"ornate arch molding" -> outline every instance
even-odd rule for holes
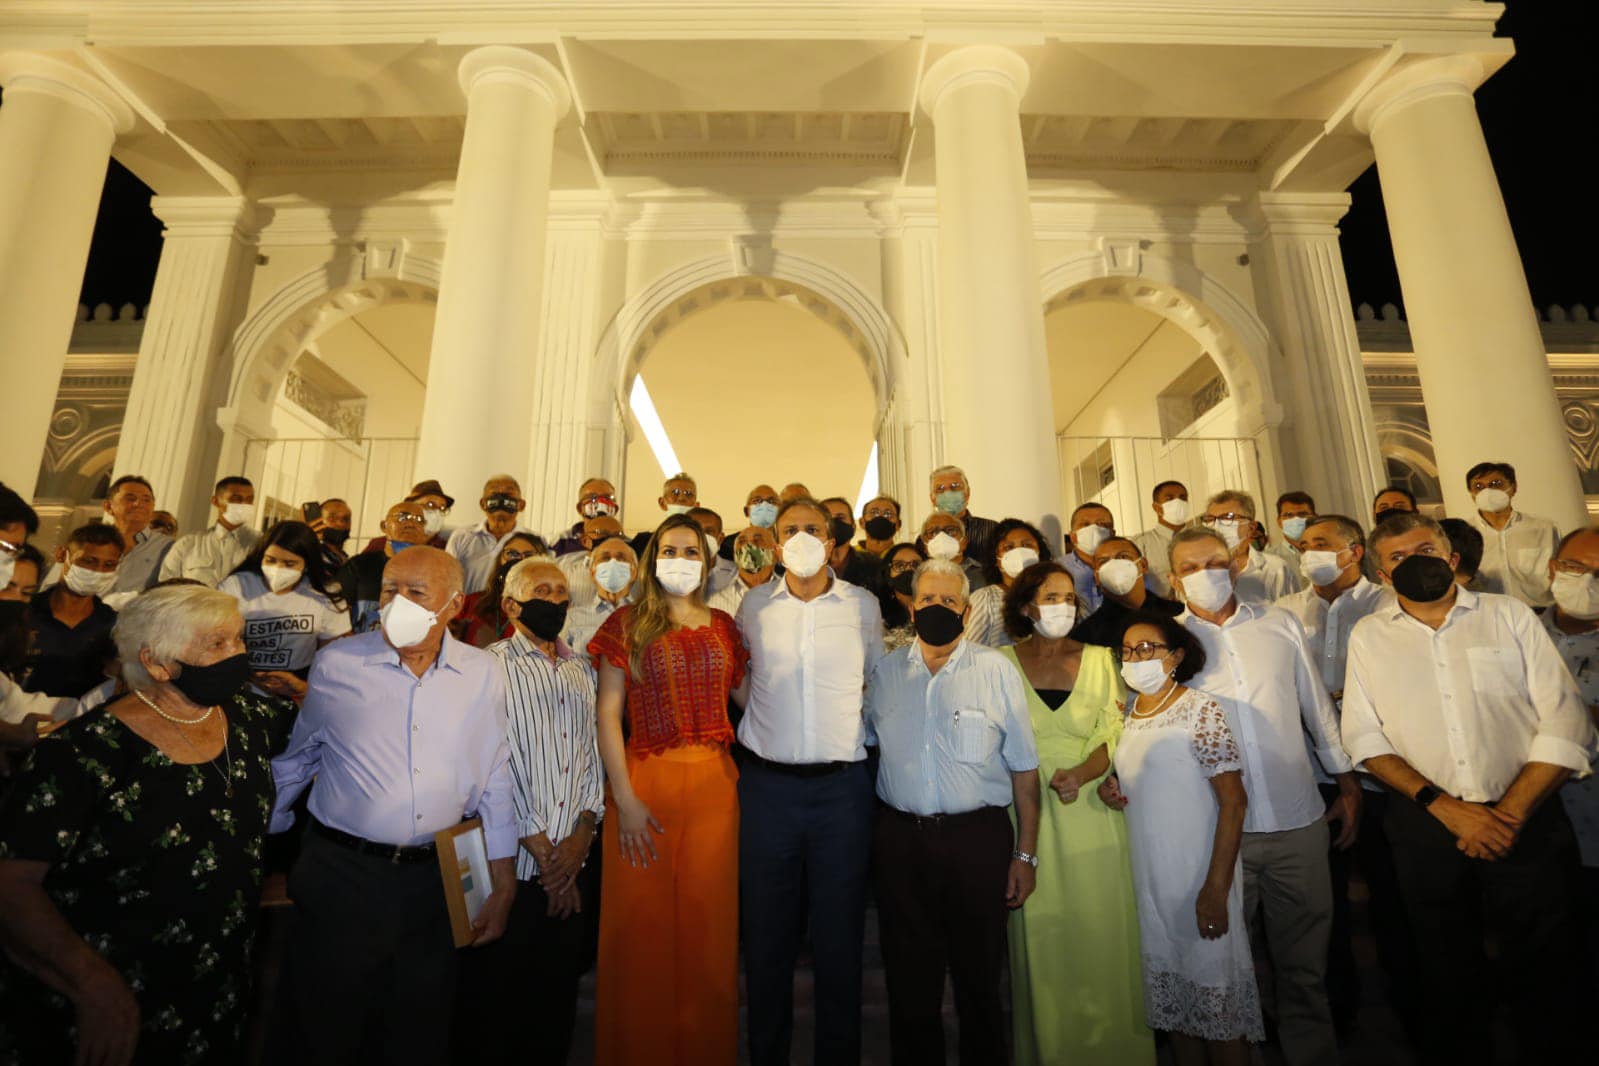
[[[1044,272],[1040,287],[1046,295],[1045,314],[1077,301],[1103,299],[1129,302],[1168,319],[1192,335],[1219,366],[1250,434],[1282,423],[1283,411],[1275,396],[1270,358],[1274,348],[1270,332],[1254,310],[1230,289],[1193,264],[1139,252],[1136,273],[1119,267],[1114,256],[1094,251],[1067,259]]]
[[[740,272],[727,255],[712,255],[686,264],[666,273],[626,303],[606,326],[597,349],[591,389],[591,423],[599,425],[625,415],[631,386],[648,354],[671,327],[691,315],[732,300],[764,298],[794,303],[836,329],[859,355],[873,388],[879,421],[887,409],[906,349],[899,331],[879,302],[843,273],[823,263],[802,256],[776,251],[770,253],[770,267],[759,274]]]
[[[311,270],[284,284],[236,331],[225,358],[230,370],[227,404],[237,423],[264,423],[265,418],[251,419],[250,414],[267,412],[293,360],[317,336],[346,319],[382,304],[401,302],[436,303],[442,264],[436,260],[407,255],[394,272],[369,270],[369,260],[358,258],[336,261]]]

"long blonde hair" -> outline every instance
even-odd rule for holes
[[[631,605],[627,621],[630,672],[633,678],[642,680],[644,658],[650,644],[670,631],[674,624],[670,616],[669,595],[656,577],[655,568],[662,534],[675,529],[692,529],[696,534],[701,554],[702,570],[700,587],[689,597],[695,606],[703,606],[712,565],[704,532],[696,522],[685,514],[667,516],[651,537],[640,559],[637,577],[640,591],[639,599]]]

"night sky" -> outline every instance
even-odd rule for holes
[[[1501,35],[1516,38],[1518,55],[1476,93],[1480,115],[1537,306],[1599,303],[1599,272],[1593,267],[1593,250],[1599,243],[1599,217],[1590,200],[1596,176],[1586,159],[1594,144],[1594,123],[1599,114],[1599,67],[1592,59],[1593,41],[1599,38],[1599,5],[1573,0],[1511,0],[1498,28]],[[149,190],[117,163],[112,162],[100,208],[83,289],[83,303],[148,303],[160,253],[160,224],[148,211]],[[1343,224],[1343,250],[1351,299],[1376,305],[1402,302],[1382,206],[1380,185],[1373,167],[1352,186],[1353,205]]]

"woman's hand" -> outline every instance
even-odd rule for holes
[[[1100,799],[1109,809],[1119,811],[1124,810],[1129,802],[1126,796],[1120,790],[1118,777],[1113,773],[1104,778],[1098,787],[1097,792]]]
[[[21,721],[14,723],[0,722],[0,749],[16,751],[25,751],[32,748],[40,738],[40,728],[51,724],[51,719],[42,715],[28,714]]]
[[[1072,804],[1078,797],[1082,784],[1077,775],[1076,768],[1070,770],[1059,769],[1053,774],[1049,784],[1050,788],[1055,791],[1060,801],[1064,804]]]
[[[654,834],[664,834],[664,829],[643,802],[635,797],[626,802],[618,801],[618,824],[619,846],[622,855],[636,868],[647,868],[651,861],[657,861],[659,857],[654,841]]]
[[[252,676],[258,686],[274,695],[299,702],[303,700],[307,691],[307,683],[294,674],[286,671],[259,671]]]
[[[132,1062],[138,1041],[140,1018],[139,1006],[126,982],[109,964],[103,962],[88,971],[73,994],[78,1038],[75,1066],[124,1066]]]
[[[1228,932],[1227,898],[1227,889],[1206,882],[1199,893],[1196,903],[1196,915],[1199,932],[1203,939],[1218,939]]]

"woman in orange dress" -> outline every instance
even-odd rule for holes
[[[640,599],[610,615],[587,647],[599,665],[598,740],[608,779],[608,812],[604,820],[596,1015],[597,1066],[732,1066],[737,1057],[738,837],[737,773],[728,749],[735,735],[726,713],[729,694],[742,683],[748,656],[731,616],[705,606],[710,563],[705,536],[692,518],[669,516],[650,540],[639,565]]]

